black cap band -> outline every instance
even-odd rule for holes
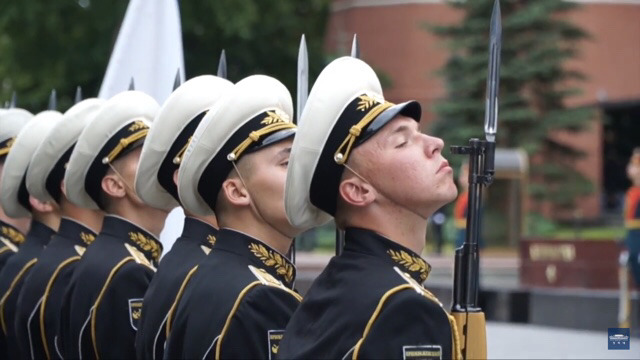
[[[109,164],[119,158],[121,158],[143,144],[149,128],[144,122],[137,120],[129,123],[124,126],[110,138],[94,158],[87,172],[85,179],[85,187],[86,191],[99,207],[103,209],[105,204],[102,204],[101,197],[102,188],[101,183],[109,168]],[[133,141],[126,141],[130,139]]]
[[[75,147],[75,142],[58,160],[50,172],[45,181],[45,187],[47,191],[55,201],[59,203],[61,199],[62,193],[61,186],[61,182],[63,181],[66,169],[66,166],[70,158],[72,152]]]
[[[289,137],[295,135],[295,125],[278,118],[275,116],[276,110],[267,110],[255,116],[244,124],[232,135],[228,139],[207,165],[200,178],[197,185],[198,192],[211,209],[215,211],[217,197],[223,183],[227,178],[233,167],[232,161],[238,161],[243,155],[263,148],[276,143]],[[290,124],[281,129],[266,133],[262,136],[252,136],[268,127],[279,123],[286,124]],[[236,155],[238,147],[244,143],[249,144]],[[256,138],[256,141],[247,141],[251,138]],[[229,160],[231,156],[234,160]]]
[[[180,167],[180,162],[174,161],[186,147],[197,127],[207,112],[209,110],[205,110],[194,117],[182,130],[170,147],[165,157],[162,161],[157,174],[157,179],[160,185],[180,203],[177,187],[173,180],[173,173]]]

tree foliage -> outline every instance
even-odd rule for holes
[[[577,51],[578,42],[589,38],[586,33],[566,19],[566,14],[578,5],[573,2],[558,0],[501,0],[503,33],[499,120],[497,142],[499,147],[522,147],[532,156],[530,192],[536,198],[549,200],[561,206],[571,205],[576,197],[591,192],[591,183],[570,165],[583,154],[558,139],[557,134],[561,132],[574,133],[584,129],[593,117],[590,109],[582,107],[567,107],[567,99],[580,93],[576,85],[585,78],[581,73],[567,68],[567,61],[579,55]],[[494,0],[450,1],[451,6],[464,13],[463,21],[453,25],[428,25],[429,30],[445,39],[451,55],[439,73],[446,81],[448,96],[434,107],[438,115],[433,131],[451,144],[465,144],[470,137],[480,137],[483,131],[490,17]]]
[[[128,1],[124,0],[97,1],[93,0],[3,0],[0,4],[0,100],[9,100],[13,91],[17,92],[20,106],[36,112],[45,108],[50,90],[56,88],[60,99],[59,108],[64,110],[71,104],[76,86],[82,86],[85,97],[97,95]],[[301,34],[306,33],[311,75],[317,74],[325,63],[322,53],[324,31],[329,9],[329,0],[285,0],[273,1],[251,0],[227,0],[205,1],[186,0],[180,2],[184,52],[187,78],[203,74],[215,74],[221,49],[226,49],[229,79],[235,82],[248,75],[259,73],[273,76],[284,82],[295,97],[296,64],[298,47]]]

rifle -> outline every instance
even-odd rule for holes
[[[466,237],[463,245],[455,251],[453,302],[451,313],[455,320],[459,334],[463,359],[487,359],[486,332],[486,323],[484,314],[478,303],[479,283],[479,254],[478,247],[480,216],[483,187],[487,187],[493,182],[495,151],[495,139],[497,127],[500,56],[502,35],[499,0],[495,0],[492,12],[490,30],[489,55],[484,128],[485,136],[484,140],[473,138],[469,140],[468,146],[451,146],[451,153],[469,155],[469,207],[467,213]]]
[[[297,83],[296,106],[296,112],[295,123],[299,125],[302,113],[308,97],[309,68],[308,61],[308,54],[305,35],[303,34],[300,41],[297,66]],[[294,238],[290,247],[288,256],[291,262],[295,265],[296,259],[296,239]]]
[[[344,247],[345,241],[345,236],[344,231],[339,229],[336,224],[335,236],[336,238],[336,245],[335,254],[340,255]],[[350,56],[356,58],[360,58],[360,52],[359,43],[357,38],[357,34],[354,34],[352,44]]]

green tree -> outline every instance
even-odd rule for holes
[[[566,62],[577,56],[577,42],[589,38],[586,33],[566,19],[566,13],[576,8],[576,3],[559,0],[509,0],[501,2],[503,32],[499,119],[497,143],[499,147],[522,147],[532,156],[530,192],[534,199],[551,201],[558,206],[571,206],[576,198],[592,191],[591,183],[571,166],[582,153],[558,140],[557,134],[561,132],[574,133],[584,129],[593,117],[591,109],[581,107],[567,107],[567,99],[580,93],[576,85],[585,78],[581,73],[567,68]],[[461,22],[451,25],[427,25],[429,30],[445,39],[451,55],[446,64],[438,73],[446,79],[448,96],[435,106],[438,116],[433,131],[444,138],[448,144],[465,144],[470,137],[480,137],[483,133],[483,121],[488,54],[488,41],[490,18],[494,0],[450,1],[450,6],[462,12],[465,16]]]
[[[45,108],[51,88],[57,89],[61,111],[71,106],[76,85],[82,86],[85,96],[97,95],[128,1],[124,0],[99,1],[82,0],[3,0],[0,5],[0,100],[8,100],[13,90],[17,92],[20,106],[36,112]],[[295,97],[296,66],[298,46],[301,34],[306,33],[311,78],[317,74],[325,63],[322,53],[324,31],[329,9],[329,0],[283,0],[275,1],[253,0],[231,0],[199,1],[187,0],[180,3],[186,73],[188,78],[203,74],[215,74],[220,51],[226,49],[229,79],[235,82],[248,75],[259,73],[270,75],[282,80]]]

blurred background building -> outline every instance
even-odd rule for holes
[[[577,134],[560,134],[564,142],[585,152],[586,156],[574,164],[592,183],[594,192],[578,200],[580,213],[576,215],[592,222],[610,217],[619,218],[623,195],[629,185],[624,169],[633,145],[640,144],[640,53],[640,1],[628,0],[579,0],[582,6],[568,14],[569,20],[587,32],[591,38],[579,43],[579,55],[566,66],[584,72],[586,79],[580,86],[583,93],[571,99],[568,105],[594,107],[596,111],[592,126]],[[385,95],[395,102],[414,97],[423,104],[423,118],[427,125],[437,119],[431,105],[447,95],[444,79],[435,75],[436,71],[443,67],[449,55],[442,39],[423,29],[426,24],[452,24],[462,20],[462,13],[448,5],[445,1],[430,0],[332,0],[325,41],[326,47],[331,53],[346,54],[351,45],[352,34],[359,34],[361,56],[388,79]],[[557,213],[548,205],[544,210],[546,216],[566,218],[575,214]]]

